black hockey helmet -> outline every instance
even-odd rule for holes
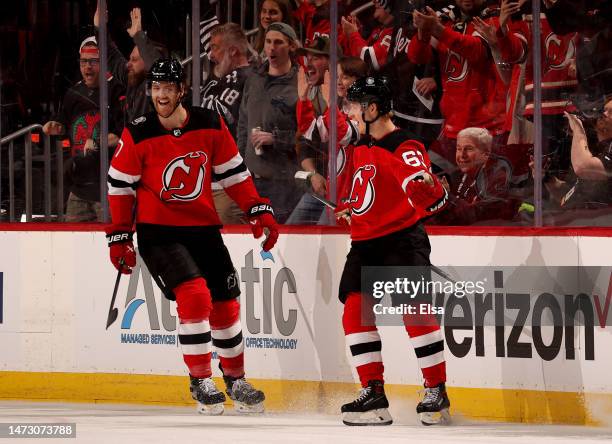
[[[392,93],[390,88],[388,79],[383,76],[376,75],[359,78],[347,89],[347,100],[351,102],[365,103],[369,104],[375,102],[378,106],[378,110],[379,116],[389,113],[393,108],[393,104]]]
[[[171,58],[160,58],[154,62],[151,68],[147,74],[147,80],[149,87],[153,81],[164,82],[173,82],[180,86],[180,85],[184,80],[184,72],[181,64],[177,59]]]

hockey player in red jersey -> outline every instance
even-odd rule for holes
[[[183,108],[181,101],[185,91],[182,66],[176,59],[160,59],[153,64],[148,76],[148,82],[155,111],[138,118],[125,128],[112,160],[108,175],[109,199],[112,221],[107,231],[112,264],[121,272],[129,274],[137,261],[132,239],[135,224],[140,255],[166,298],[176,301],[179,320],[178,333],[184,360],[191,376],[190,389],[192,396],[199,403],[198,412],[205,414],[222,414],[225,394],[217,389],[211,377],[211,348],[215,346],[226,386],[226,391],[238,411],[263,412],[264,393],[250,385],[244,378],[244,348],[240,321],[239,290],[237,275],[219,231],[220,223],[213,202],[211,190],[212,175],[249,218],[254,237],[259,238],[268,229],[262,248],[267,251],[273,247],[279,236],[271,205],[256,192],[250,175],[225,124],[216,112],[198,107]]]
[[[339,297],[344,306],[342,321],[347,343],[362,386],[359,397],[341,407],[343,422],[348,425],[387,425],[392,423],[384,390],[383,367],[381,351],[382,344],[375,322],[373,296],[361,289],[361,272],[363,266],[429,266],[430,243],[420,220],[443,209],[447,201],[447,193],[431,171],[430,162],[424,146],[408,131],[396,128],[391,119],[392,99],[387,80],[383,77],[366,77],[357,80],[348,90],[347,98],[361,107],[362,128],[367,138],[354,145],[351,159],[352,183],[345,202],[337,208],[338,221],[349,221],[352,241],[340,282]],[[403,322],[413,345],[425,382],[425,398],[416,406],[422,422],[427,425],[448,420],[449,401],[445,390],[446,372],[443,350],[444,345],[439,325],[433,315],[417,314],[403,316]]]

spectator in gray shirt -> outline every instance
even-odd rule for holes
[[[245,159],[246,164],[253,175],[255,184],[259,194],[268,198],[274,208],[277,221],[284,223],[303,194],[295,185],[294,174],[299,169],[296,152],[296,139],[297,125],[296,114],[297,92],[297,65],[292,61],[297,47],[297,37],[293,28],[284,23],[276,22],[269,25],[266,31],[264,50],[267,58],[266,62],[249,77],[245,84],[239,116],[238,131],[238,146]]]
[[[130,13],[131,25],[127,32],[134,41],[135,45],[127,61],[123,55],[112,40],[108,38],[108,62],[109,70],[118,81],[126,87],[125,115],[128,123],[136,118],[153,110],[150,99],[147,95],[145,76],[155,60],[166,55],[164,48],[150,40],[147,35],[142,29],[141,12],[140,8],[133,8]],[[99,4],[93,19],[96,30],[99,24]]]

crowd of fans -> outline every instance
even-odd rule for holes
[[[429,221],[433,224],[468,225],[530,224],[534,213],[533,191],[534,91],[541,90],[544,203],[548,222],[570,224],[577,219],[591,226],[591,217],[601,217],[610,226],[612,210],[612,57],[611,8],[606,0],[543,0],[539,19],[541,58],[534,62],[532,0],[373,0],[339,0],[338,42],[330,42],[329,0],[261,0],[257,7],[258,28],[249,35],[236,23],[219,24],[210,31],[209,72],[204,72],[199,104],[222,114],[254,179],[258,192],[271,200],[280,224],[334,224],[315,194],[336,202],[342,195],[330,196],[329,155],[336,156],[336,190],[346,189],[348,179],[342,176],[344,152],[359,140],[359,129],[351,118],[352,110],[343,95],[354,80],[376,71],[387,76],[394,91],[393,120],[396,126],[411,130],[427,146],[435,171],[451,195],[451,205],[444,213]],[[45,125],[44,132],[51,135],[65,134],[71,141],[72,155],[65,168],[70,187],[66,217],[71,221],[99,220],[99,101],[98,97],[99,49],[95,34],[82,42],[77,58],[83,79],[66,93],[60,114]],[[168,49],[149,39],[142,27],[139,8],[133,8],[128,33],[135,43],[127,60],[109,38],[109,147],[116,147],[122,126],[151,109],[144,76],[155,59],[168,54]],[[242,215],[220,186],[213,182],[213,195],[223,224],[242,223]],[[330,54],[333,44],[338,49],[337,79],[330,79]],[[332,114],[336,113],[336,144],[330,144]],[[533,65],[541,66],[541,84],[534,84]],[[337,93],[337,109],[330,110],[332,90]],[[92,24],[98,26],[97,11]]]

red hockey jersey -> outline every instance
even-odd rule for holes
[[[431,164],[424,146],[414,139],[413,135],[405,130],[399,129],[390,133],[380,140],[376,141],[373,146],[361,145],[352,147],[352,153],[348,167],[352,177],[349,190],[346,194],[351,213],[351,239],[359,241],[377,238],[410,227],[426,216],[425,211],[412,205],[407,189],[410,180],[423,172],[431,173]],[[442,195],[433,197],[442,199]]]
[[[313,42],[315,38],[320,36],[330,38],[331,32],[331,24],[329,20],[329,16],[321,13],[317,14],[317,10],[315,6],[306,1],[303,1],[298,9],[294,11],[293,15],[297,20],[305,26],[305,34],[304,47],[308,47]],[[342,49],[345,44],[345,37],[340,26],[338,26],[338,43]]]
[[[214,174],[217,181],[239,205],[244,212],[261,199],[256,191],[250,175],[224,122],[215,112],[197,107],[188,108],[188,117],[183,127],[168,131],[162,125],[154,112],[136,119],[125,128],[112,160],[108,175],[109,199],[113,228],[117,231],[131,230],[133,225],[132,209],[137,198],[136,222],[172,226],[193,226],[220,225],[211,192],[211,178]]]
[[[299,159],[310,158],[316,158],[319,165],[323,161],[327,166],[329,150],[329,131],[331,119],[329,107],[323,115],[316,116],[311,101],[298,101],[298,119],[298,124],[306,127],[298,142]],[[350,158],[352,151],[350,145],[356,142],[359,138],[359,130],[357,122],[353,121],[341,110],[337,108],[336,119],[337,153],[336,162],[336,196],[329,196],[333,200],[338,201],[345,197],[343,193],[348,186],[347,182],[352,179],[347,173],[347,166],[350,162]],[[306,122],[311,119],[308,125],[299,121]],[[328,190],[329,188],[329,174],[328,179]],[[326,171],[324,167],[321,171]]]
[[[476,31],[472,22],[461,24],[461,32],[452,28],[454,24],[448,23],[438,41],[432,38],[432,43],[439,55],[443,87],[441,106],[442,114],[445,119],[444,133],[447,137],[456,138],[458,132],[467,127],[486,127],[494,136],[504,132],[507,90],[500,78],[487,43]],[[410,42],[408,52],[410,60],[414,63],[427,63],[434,57],[429,43],[413,38]],[[497,27],[499,22],[497,17],[489,17],[484,21]],[[512,40],[518,40],[514,34],[510,33],[502,38]],[[515,44],[506,46],[521,49],[520,41]]]
[[[347,36],[348,55],[361,58],[363,60],[376,71],[386,64],[387,58],[391,43],[392,37],[393,27],[383,28],[381,27],[374,30],[366,42],[359,32],[353,32]]]
[[[541,14],[540,19],[541,36],[542,104],[542,113],[548,115],[561,114],[565,111],[572,111],[576,109],[572,102],[572,96],[576,91],[578,84],[575,67],[577,47],[579,40],[578,34],[574,32],[562,36],[555,34],[549,24],[545,14]],[[526,100],[525,115],[532,116],[534,107],[533,98],[534,85],[533,78],[533,54],[530,53],[525,70],[525,95]],[[532,48],[532,29],[533,19],[532,15],[526,15],[523,21],[512,24]],[[512,60],[512,55],[508,54],[508,50],[502,46],[502,54],[504,58]]]

